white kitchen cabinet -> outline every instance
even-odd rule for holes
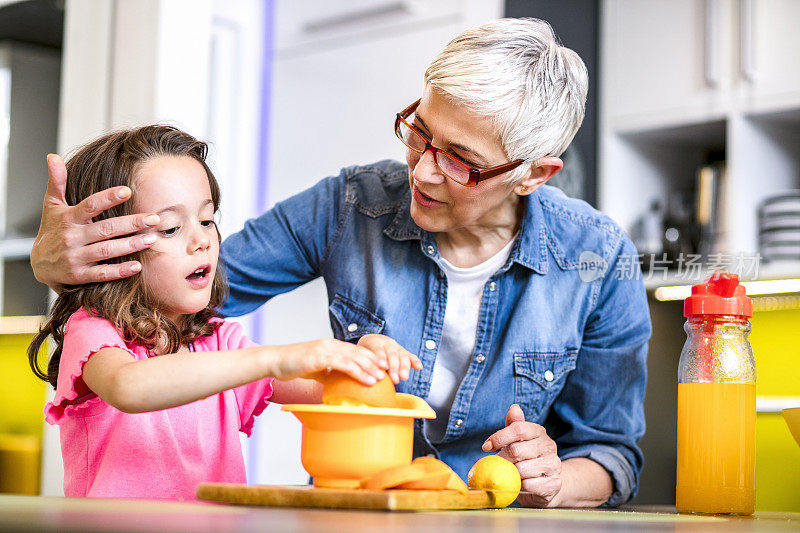
[[[611,0],[604,3],[605,36],[602,49],[610,60],[603,67],[604,76],[608,81],[607,115],[619,123],[627,123],[635,127],[642,124],[705,120],[720,116],[728,103],[724,92],[730,85],[730,47],[720,46],[730,30],[731,11],[727,2],[720,8],[714,9],[718,4],[712,0]]]
[[[607,58],[614,58],[604,67],[608,80],[607,115],[617,129],[635,131],[643,128],[687,124],[719,119],[733,112],[764,112],[800,104],[800,35],[795,29],[800,16],[800,2],[794,0],[609,0],[604,5],[604,47]]]
[[[29,263],[29,256],[34,237],[38,229],[46,175],[45,154],[56,151],[56,140],[59,94],[60,54],[56,51],[18,43],[0,43],[0,315],[42,315],[47,309],[47,288],[35,281]]]
[[[739,85],[741,105],[744,109],[757,112],[768,112],[773,110],[800,107],[800,33],[797,28],[800,21],[800,3],[796,0],[740,0],[741,53],[739,71],[744,82]]]
[[[276,22],[274,37],[274,49],[281,54],[303,53],[341,44],[351,44],[372,40],[383,35],[395,33],[401,34],[424,25],[447,25],[458,21],[463,15],[464,0],[339,0],[335,2],[314,0],[305,0],[300,2],[277,1],[276,6]]]
[[[666,203],[673,192],[692,188],[696,172],[712,151],[725,157],[725,174],[721,189],[719,216],[725,231],[719,252],[754,254],[757,250],[757,207],[765,197],[800,186],[800,34],[794,27],[800,18],[800,3],[793,0],[607,0],[603,3],[601,61],[605,75],[601,80],[599,205],[628,231],[654,200]]]

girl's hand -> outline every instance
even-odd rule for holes
[[[358,345],[368,349],[375,354],[382,358],[386,363],[384,367],[395,385],[400,381],[408,379],[412,367],[416,370],[421,370],[423,366],[418,357],[406,350],[394,340],[386,336],[377,334],[369,334],[359,338]]]
[[[367,385],[372,385],[384,377],[384,372],[388,365],[382,356],[364,347],[333,339],[323,339],[278,347],[271,358],[271,364],[268,374],[280,380],[288,380],[305,377],[310,378],[316,377],[320,374],[336,370],[346,373],[355,379]]]

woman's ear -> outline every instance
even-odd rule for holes
[[[563,168],[563,161],[557,157],[545,157],[538,160],[529,170],[528,174],[522,181],[518,182],[514,189],[517,194],[522,196],[530,194],[543,185],[559,171]]]

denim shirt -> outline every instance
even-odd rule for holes
[[[426,438],[421,419],[415,422],[414,456],[433,454],[449,464],[462,478],[484,453],[480,448],[488,436],[505,426],[506,412],[514,402],[522,408],[526,420],[541,424],[557,445],[560,459],[587,457],[602,465],[612,476],[615,490],[606,505],[617,506],[635,495],[643,458],[637,443],[645,429],[643,407],[646,377],[646,352],[651,330],[645,291],[640,276],[620,274],[619,265],[635,256],[633,244],[609,217],[547,185],[525,198],[522,225],[507,261],[484,285],[475,341],[470,363],[456,393],[444,438],[433,443]],[[379,333],[390,336],[421,359],[424,367],[396,386],[399,391],[427,398],[445,316],[447,285],[434,235],[418,227],[411,217],[407,165],[384,160],[376,164],[350,168],[277,205],[225,240],[220,250],[232,292],[222,311],[226,316],[248,314],[269,299],[322,276],[327,288],[331,324],[336,339],[354,342],[367,333]]]

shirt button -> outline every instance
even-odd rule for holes
[[[549,382],[553,381],[554,377],[554,375],[552,371],[551,370],[547,370],[544,374],[544,379]]]
[[[349,332],[353,332],[357,330],[358,329],[358,325],[356,323],[352,323],[347,326],[348,333]]]
[[[462,427],[463,423],[463,420],[461,419],[457,419],[454,421],[454,425],[457,429],[458,428]]]
[[[436,343],[434,340],[430,340],[430,339],[425,341],[425,346],[428,350],[432,350],[436,348]]]
[[[435,253],[435,249],[432,245],[428,245],[426,249],[428,254],[432,255]]]
[[[493,292],[496,290],[497,286],[495,282],[491,282],[489,285],[489,290]]]
[[[485,359],[484,355],[482,354],[478,354],[475,359],[475,362],[478,363],[482,363]]]

